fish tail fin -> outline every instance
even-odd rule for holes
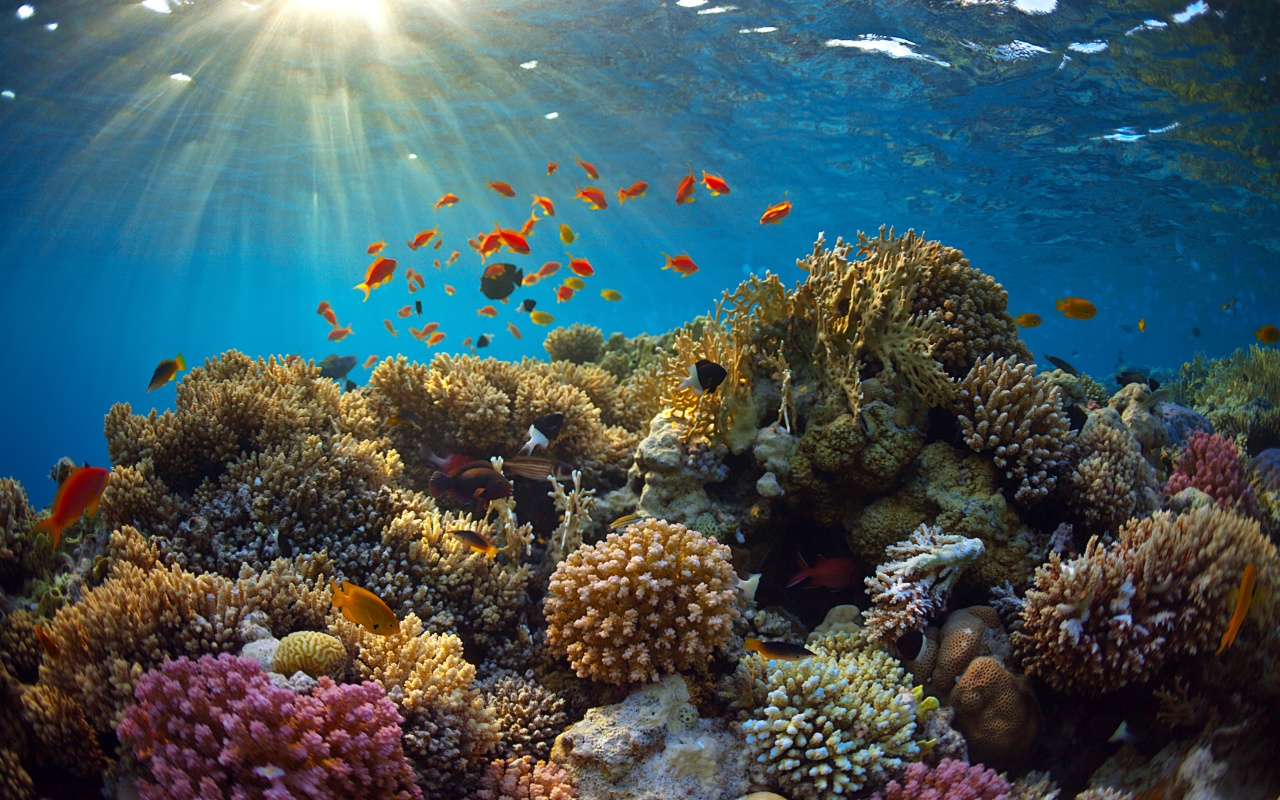
[[[176,357],[177,370],[179,371],[187,369],[187,364],[183,355],[180,352]]]
[[[1055,298],[1055,310],[1060,311],[1065,310],[1067,307],[1065,300],[1061,298]]]
[[[62,527],[57,524],[52,516],[50,516],[32,526],[31,530],[33,534],[38,531],[45,531],[49,536],[52,543],[52,549],[56,551],[59,543]]]
[[[801,554],[797,551],[796,558],[799,572],[792,576],[792,577],[786,585],[787,588],[791,588],[809,577],[810,570],[809,566]]]
[[[407,245],[411,251],[416,251],[417,247],[412,240],[406,240]]]
[[[353,287],[353,289],[358,290],[362,290],[364,293],[364,297],[363,301],[368,301],[370,293],[370,289],[369,285],[365,282],[361,282]]]

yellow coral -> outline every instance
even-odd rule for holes
[[[342,642],[334,636],[317,631],[298,631],[290,634],[280,641],[272,659],[272,671],[288,676],[300,671],[314,678],[324,675],[338,680],[346,669],[347,651]]]
[[[544,348],[553,362],[565,361],[576,365],[599,360],[604,343],[604,336],[600,328],[582,323],[575,323],[568,327],[558,327],[550,331],[544,339]]]

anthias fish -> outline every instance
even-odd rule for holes
[[[149,392],[166,384],[175,378],[178,372],[187,368],[186,362],[181,353],[173,359],[161,361],[155,369],[147,390]]]
[[[538,447],[547,448],[549,444],[557,438],[562,428],[565,416],[559,411],[536,418],[529,427],[527,434],[529,438],[527,442],[520,451],[520,455],[531,455]]]
[[[511,483],[487,461],[473,461],[449,472],[436,472],[431,478],[428,488],[432,497],[438,497],[446,492],[461,504],[478,503],[485,505],[491,501],[509,496],[511,492]]]
[[[108,483],[109,471],[103,468],[84,466],[72,468],[59,485],[52,507],[51,515],[35,524],[31,531],[46,531],[52,540],[52,549],[56,550],[63,530],[80,519],[83,514],[96,515],[102,495]]]
[[[512,187],[508,183],[500,181],[488,181],[485,187],[491,189],[502,196],[508,198],[514,198],[516,194]]]
[[[817,655],[802,645],[779,641],[764,641],[751,637],[746,637],[744,644],[744,649],[756,652],[766,660],[795,661]]]
[[[701,183],[710,191],[712,197],[731,193],[730,188],[720,175],[712,175],[703,170]]]
[[[629,199],[642,198],[647,190],[648,184],[643,181],[638,181],[627,188],[618,190],[618,196],[620,204]]]
[[[339,342],[341,341],[354,332],[350,323],[344,327],[334,327],[329,333],[326,338],[331,341]]]
[[[575,158],[575,162],[594,180],[599,178],[599,174],[595,167],[591,163]]]
[[[1256,574],[1256,567],[1252,564],[1248,564],[1244,570],[1235,608],[1227,629],[1223,635],[1218,649],[1214,655],[1219,655],[1232,645],[1241,626],[1247,617],[1253,593]]]
[[[678,183],[675,200],[677,205],[681,205],[694,202],[694,192],[696,183],[692,169],[690,166],[689,173]]]
[[[857,583],[857,563],[853,557],[840,557],[826,558],[820,556],[814,566],[808,565],[803,556],[797,553],[796,558],[799,571],[788,580],[786,586],[790,588],[806,580],[810,581],[808,588],[846,589]]]
[[[680,384],[681,388],[687,388],[698,394],[714,392],[727,376],[727,372],[724,367],[706,359],[702,359],[690,366],[688,376],[681,379]]]
[[[578,187],[577,192],[574,196],[575,199],[580,199],[587,203],[592,210],[601,210],[607,208],[607,201],[603,191],[596,187],[592,186]]]
[[[769,206],[763,214],[760,220],[760,224],[778,224],[789,214],[792,209],[792,205],[787,199],[782,202]]]
[[[339,586],[336,582],[331,581],[333,596],[332,600],[333,606],[341,610],[344,617],[349,621],[362,626],[365,630],[378,635],[389,636],[399,632],[400,624],[394,613],[381,598],[368,590],[346,581]]]
[[[437,211],[442,207],[449,207],[459,202],[460,198],[452,193],[446,193],[434,204],[433,211]]]

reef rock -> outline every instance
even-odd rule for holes
[[[711,501],[704,487],[707,483],[723,481],[729,474],[722,462],[728,451],[722,444],[710,444],[704,437],[688,437],[685,423],[665,412],[653,419],[648,436],[640,442],[635,455],[636,467],[644,479],[638,509],[641,515],[687,524],[711,508]]]

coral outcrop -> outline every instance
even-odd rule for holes
[[[956,712],[956,726],[964,735],[972,758],[1004,769],[1020,765],[1033,750],[1041,725],[1039,707],[1035,696],[1022,676],[1015,676],[997,659],[987,656],[980,656],[970,661],[951,693],[951,703]]]
[[[1130,518],[1149,514],[1160,507],[1160,486],[1155,471],[1142,455],[1141,447],[1114,409],[1106,408],[1091,413],[1077,440],[1076,462],[1066,478],[1066,493],[1074,513],[1089,532],[1113,531]]]
[[[565,729],[568,720],[563,699],[537,683],[526,679],[507,676],[482,682],[479,687],[484,697],[485,706],[493,711],[495,724],[502,736],[497,750],[503,758],[517,759],[529,756],[543,762],[549,755],[552,741]]]
[[[576,364],[599,361],[604,345],[604,335],[600,328],[580,323],[575,323],[567,327],[558,327],[548,332],[543,344],[544,348],[553,362],[564,361]]]
[[[1255,511],[1255,501],[1235,442],[1216,434],[1194,432],[1188,438],[1186,448],[1165,488],[1166,494],[1175,495],[1187,488],[1193,487],[1208,494],[1222,506],[1237,507],[1248,515]]]

